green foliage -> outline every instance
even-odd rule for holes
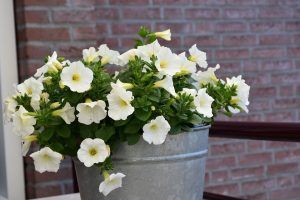
[[[141,37],[139,38],[134,39],[136,43],[135,46],[136,49],[139,45],[140,46],[144,45],[149,44],[155,41],[157,38],[154,33],[155,32],[151,32],[150,29],[146,28],[147,27],[142,26],[138,32],[138,35]]]

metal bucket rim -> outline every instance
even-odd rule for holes
[[[194,127],[192,127],[192,131],[197,131],[201,130],[208,129],[212,126],[210,125],[205,125],[201,124],[199,125],[194,125]]]

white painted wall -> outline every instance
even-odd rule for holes
[[[1,107],[3,106],[3,102],[5,97],[12,95],[13,91],[13,84],[18,83],[17,61],[16,52],[15,29],[14,18],[13,0],[0,0],[0,71],[0,95]],[[0,195],[0,199],[4,197],[10,200],[21,200],[25,199],[24,173],[23,170],[23,162],[21,154],[21,150],[20,139],[12,133],[12,128],[10,124],[3,124],[2,126],[0,122],[0,133],[2,136],[4,143],[4,152],[1,153],[5,156],[0,157],[3,160],[0,160],[1,170],[5,170],[6,180],[1,183],[0,188],[5,188],[6,192],[2,192]]]

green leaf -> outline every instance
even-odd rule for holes
[[[193,114],[191,119],[190,122],[195,125],[198,125],[202,123],[203,122],[202,118],[198,115],[197,114]]]
[[[49,141],[53,135],[55,130],[54,128],[46,128],[39,136],[41,140],[45,141]]]
[[[146,121],[148,120],[152,113],[151,111],[146,111],[142,109],[138,109],[136,110],[135,111],[135,115],[138,119],[142,121]]]
[[[80,126],[79,130],[80,136],[84,139],[88,138],[92,138],[93,136],[93,132],[91,130],[90,126],[88,126],[82,125],[84,126]]]
[[[125,119],[127,120],[119,120],[114,122],[114,125],[117,126],[122,126],[126,124],[127,124],[130,119],[130,118]]]
[[[64,138],[68,138],[71,134],[71,132],[69,128],[67,127],[69,126],[63,126],[57,129],[57,131],[58,135]]]
[[[64,149],[63,145],[57,142],[55,143],[50,144],[50,148],[54,151],[58,152],[62,152]]]
[[[125,126],[124,133],[130,134],[134,134],[138,132],[140,129],[142,125],[141,121],[139,121],[139,120],[135,118],[132,120]]]
[[[132,145],[136,144],[139,140],[140,139],[140,135],[139,134],[136,134],[132,135],[127,135],[127,139],[128,145]]]
[[[100,129],[96,131],[95,135],[97,138],[101,138],[102,139],[106,142],[115,134],[115,128],[112,126],[105,126]]]

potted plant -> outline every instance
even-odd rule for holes
[[[102,199],[121,199],[125,200],[152,199],[190,199],[202,199],[205,164],[205,156],[207,152],[208,134],[209,126],[218,112],[231,116],[234,112],[247,111],[249,91],[250,88],[240,76],[229,78],[225,81],[217,78],[215,72],[220,66],[207,68],[206,53],[200,50],[194,45],[189,49],[189,53],[174,54],[170,49],[159,44],[158,39],[172,40],[170,30],[159,32],[152,32],[143,26],[139,31],[135,47],[120,55],[119,52],[110,49],[103,43],[97,50],[93,47],[83,50],[83,59],[72,62],[56,55],[56,51],[45,59],[45,65],[38,69],[35,75],[17,86],[15,94],[6,100],[6,116],[13,124],[14,132],[21,137],[23,154],[26,155],[33,141],[41,148],[30,155],[38,172],[57,172],[61,161],[66,156],[73,157],[76,169],[81,197],[85,200]],[[106,70],[111,65],[120,66],[121,70],[111,76]],[[123,181],[123,188],[110,192],[122,186]]]

